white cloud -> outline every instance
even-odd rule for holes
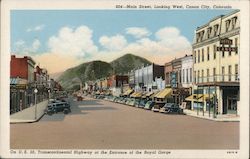
[[[118,57],[126,53],[132,53],[139,56],[144,57],[151,61],[156,63],[163,64],[167,62],[176,57],[180,57],[191,53],[191,45],[187,39],[182,35],[181,34],[178,28],[172,27],[166,27],[159,29],[155,34],[155,40],[146,37],[144,38],[139,39],[134,42],[128,43],[125,48],[119,51],[108,51],[102,50],[97,56],[93,58],[96,59],[101,59],[109,62]]]
[[[136,38],[140,38],[149,36],[151,34],[146,28],[138,27],[128,27],[130,28],[126,28],[126,33],[132,35]]]
[[[45,26],[43,23],[42,25],[38,25],[33,27],[30,27],[26,29],[26,32],[39,31],[43,30],[45,27]]]
[[[40,41],[37,39],[35,39],[32,43],[31,45],[27,46],[27,43],[23,40],[19,40],[14,44],[15,46],[15,51],[16,53],[25,54],[29,54],[37,52],[41,45]]]
[[[165,27],[156,32],[155,35],[156,39],[158,39],[160,44],[166,47],[170,48],[174,51],[179,51],[181,50],[190,48],[191,46],[190,42],[187,39],[187,38],[181,35],[179,29],[174,27]]]
[[[99,40],[99,42],[102,46],[110,51],[117,51],[121,50],[127,45],[127,41],[124,36],[117,34],[119,35],[109,37],[107,36],[102,36]]]
[[[98,50],[97,46],[94,45],[92,38],[92,30],[90,29],[86,26],[80,26],[79,28],[73,29],[69,27],[64,27],[60,29],[58,35],[50,37],[48,42],[48,46],[51,52],[54,52],[60,54],[69,54],[73,56],[82,57],[89,53],[93,54],[97,52]]]

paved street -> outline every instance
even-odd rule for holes
[[[46,115],[38,122],[34,123],[20,124],[10,124],[11,132],[10,148],[14,149],[105,149],[179,149],[239,149],[239,122],[218,122],[201,119],[183,115],[168,115],[128,106],[97,99],[86,98],[81,102],[71,101],[72,112],[67,115],[60,113],[50,116]]]

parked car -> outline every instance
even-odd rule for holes
[[[159,111],[159,112],[166,113],[175,113],[182,114],[183,113],[183,109],[178,106],[180,105],[173,103],[166,103]]]
[[[155,103],[155,104],[152,109],[152,111],[156,112],[160,112],[158,111],[166,104],[164,103]]]
[[[145,105],[144,109],[151,110],[152,108],[155,104],[155,102],[153,101],[148,101]]]
[[[128,105],[133,106],[134,106],[135,100],[134,98],[131,98],[128,104]]]
[[[46,114],[51,115],[58,112],[63,112],[65,114],[69,114],[67,113],[71,112],[70,105],[66,102],[54,102],[56,103],[52,103],[48,105],[46,111],[45,109],[45,113],[48,113]]]
[[[145,99],[141,99],[138,104],[139,109],[140,108],[144,108],[146,104],[148,101]]]

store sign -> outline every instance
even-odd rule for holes
[[[223,45],[232,45],[233,42],[231,42],[233,41],[228,38],[223,38],[225,39],[220,39],[220,44]]]
[[[177,73],[176,72],[172,72],[171,75],[171,87],[177,87]]]
[[[236,52],[237,51],[237,47],[217,47],[217,51],[223,51]]]

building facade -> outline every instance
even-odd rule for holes
[[[157,79],[158,79],[157,81],[159,81],[158,77],[159,79],[160,77],[163,81],[165,77],[164,74],[164,66],[156,65],[157,64],[153,64],[146,66],[144,68],[144,66],[135,70],[134,73],[135,89],[136,91],[140,91],[151,92],[155,90],[159,90],[163,88],[159,88],[156,86],[160,84],[155,84],[156,80]]]
[[[181,63],[182,77],[181,79],[182,87],[187,88],[191,88],[192,86],[193,70],[193,59],[192,55],[187,55],[181,59]]]
[[[197,99],[192,101],[192,109],[195,109],[204,111],[208,111],[212,113],[216,116],[218,114],[237,114],[239,98],[239,67],[240,27],[240,14],[239,9],[227,15],[222,15],[214,18],[204,25],[196,29],[195,34],[193,46],[193,55],[194,67],[193,65],[194,73],[194,79],[193,77],[194,87],[193,94],[201,95],[202,100]]]
[[[34,104],[34,94],[33,92],[34,88],[32,84],[33,84],[34,80],[34,70],[35,62],[32,58],[27,56],[21,57],[17,57],[14,55],[11,56],[10,69],[10,112],[11,114],[22,110]]]

